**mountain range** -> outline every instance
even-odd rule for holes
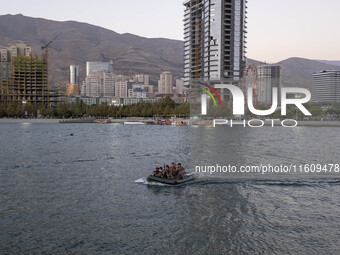
[[[160,38],[147,38],[127,33],[122,34],[100,27],[85,23],[73,21],[66,21],[62,22],[24,16],[20,14],[15,15],[0,15],[0,45],[5,47],[18,41],[24,41],[30,44],[38,55],[41,53],[41,47],[54,38],[59,35],[49,46],[50,81],[52,85],[64,85],[68,83],[69,65],[78,65],[80,68],[80,81],[85,78],[86,61],[108,61],[113,60],[114,65],[114,69],[117,74],[133,74],[142,73],[149,74],[151,83],[156,85],[159,78],[159,74],[163,71],[171,71],[176,79],[183,76],[183,41]],[[282,66],[283,72],[283,83],[287,86],[297,86],[309,88],[312,86],[312,73],[324,70],[340,70],[340,61],[312,60],[300,58],[290,58],[274,64]],[[248,59],[248,63],[257,65],[264,64],[259,61]]]
[[[317,60],[317,61],[331,65],[338,66],[340,66],[340,61],[336,61],[322,60]]]
[[[7,44],[14,43],[18,40],[25,41],[31,45],[36,52],[40,54],[42,46],[60,34],[60,36],[49,45],[50,80],[54,83],[68,83],[69,65],[74,64],[80,66],[80,77],[84,80],[86,69],[86,61],[108,61],[113,60],[115,72],[122,74],[126,74],[145,73],[150,75],[151,81],[155,82],[162,71],[170,71],[177,77],[181,77],[183,70],[183,42],[181,41],[158,38],[150,39],[130,34],[119,34],[110,30],[89,24],[72,21],[61,22],[48,20],[44,19],[27,17],[20,14],[18,15],[4,15],[0,16],[0,45],[6,46]]]
[[[312,87],[313,73],[325,70],[340,70],[340,66],[333,64],[329,64],[331,62],[306,59],[302,58],[293,57],[288,59],[287,59],[274,64],[274,65],[278,65],[282,67],[282,78],[283,86],[298,87],[302,87],[311,89]],[[259,65],[259,61],[255,61],[255,65]],[[249,61],[251,64],[252,60]]]

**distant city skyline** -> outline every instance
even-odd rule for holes
[[[311,59],[340,60],[340,52],[337,47],[340,43],[340,35],[335,31],[338,31],[338,13],[340,9],[340,1],[325,0],[321,3],[315,0],[301,0],[297,1],[289,0],[248,0],[248,30],[247,57],[261,61],[272,63],[291,57],[299,57]],[[31,0],[28,5],[26,0],[13,0],[0,10],[0,15],[13,14],[22,14],[26,16],[62,21],[71,20],[88,23],[106,28],[119,33],[130,33],[145,37],[152,38],[162,37],[172,39],[183,40],[183,15],[184,9],[183,0],[128,0],[124,1],[116,0],[103,0],[95,2],[86,0],[81,2],[61,0],[57,2],[50,2],[39,0]]]

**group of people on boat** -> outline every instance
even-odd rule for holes
[[[170,166],[168,165],[167,164],[164,168],[162,167],[156,167],[156,169],[153,173],[153,176],[170,179],[183,179],[186,173],[185,169],[181,166],[181,163],[175,164],[173,161]]]

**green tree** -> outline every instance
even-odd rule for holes
[[[312,113],[312,116],[322,116],[322,110],[319,108],[314,108],[310,109],[310,111],[311,115]]]
[[[6,112],[6,116],[9,117],[16,117],[16,108],[14,104],[9,103],[8,105],[7,103]]]

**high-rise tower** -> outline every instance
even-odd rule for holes
[[[257,102],[262,105],[271,106],[272,104],[273,93],[272,92],[274,87],[278,88],[278,92],[280,91],[281,85],[282,74],[282,70],[280,66],[268,65],[260,65],[257,69],[257,78],[258,82],[257,87]],[[278,98],[280,103],[280,95]]]
[[[74,65],[70,65],[70,84],[77,85],[79,84],[79,67]]]
[[[0,59],[0,102],[16,103],[21,104],[42,104],[49,105],[50,101],[50,97],[48,81],[48,72],[47,51],[44,51],[41,55],[41,59],[38,58],[37,54],[32,54],[32,46],[22,42],[8,47],[0,49],[1,56]]]
[[[160,76],[160,79],[158,83],[158,93],[161,94],[169,94],[173,93],[173,77],[171,72],[162,72]]]
[[[185,40],[184,61],[185,85],[188,86],[197,81],[202,81],[214,84],[227,81],[229,83],[238,83],[242,76],[246,61],[246,6],[247,0],[188,0],[183,3],[186,8],[184,18],[184,42]]]

